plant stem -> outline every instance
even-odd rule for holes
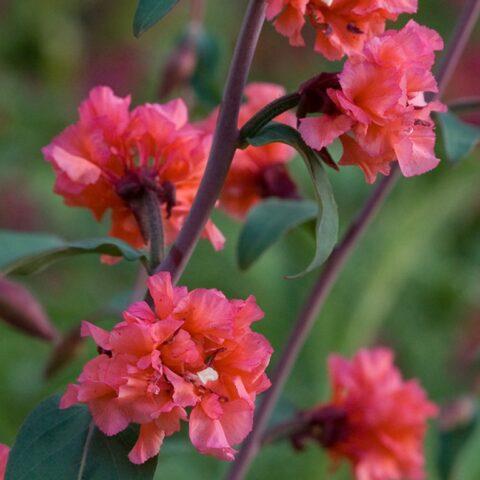
[[[460,60],[462,54],[478,19],[480,12],[480,0],[466,0],[465,4],[460,14],[448,45],[439,67],[437,77],[439,87],[438,98],[443,94]]]
[[[351,225],[345,236],[326,262],[321,274],[302,309],[295,324],[271,379],[272,385],[265,395],[256,415],[254,428],[241,450],[228,477],[231,480],[240,480],[244,477],[261,444],[262,438],[269,419],[299,353],[305,342],[318,314],[346,261],[351,254],[359,239],[370,223],[399,176],[399,168],[393,168],[390,176],[383,178],[356,218]]]
[[[243,92],[265,17],[265,0],[250,0],[231,64],[213,140],[211,151],[205,172],[193,205],[183,227],[165,259],[155,271],[169,271],[174,282],[178,280],[193,252],[205,225],[220,194],[235,152],[239,134],[237,124]]]
[[[480,111],[480,96],[474,96],[468,97],[461,98],[451,101],[448,105],[449,110],[456,113],[462,113]]]
[[[253,430],[245,442],[227,477],[230,480],[240,480],[244,478],[253,460],[261,445],[262,438],[274,408],[295,363],[296,359],[308,336],[321,310],[345,263],[352,253],[362,235],[372,220],[400,176],[399,167],[394,166],[390,175],[381,181],[367,200],[357,217],[350,226],[342,240],[331,254],[300,313],[272,376],[272,385],[265,395],[257,412]],[[480,12],[480,0],[468,0],[460,15],[452,37],[452,41],[446,52],[437,77],[439,88],[437,98],[444,92],[451,75],[456,67]]]
[[[144,209],[143,213],[146,219],[145,223],[148,230],[148,237],[150,244],[150,272],[154,272],[163,259],[165,254],[165,246],[162,215],[161,208],[156,192],[149,189],[147,189],[144,195],[143,203]]]
[[[239,140],[239,148],[245,148],[248,144],[245,140],[249,137],[253,136],[257,133],[272,120],[281,114],[297,106],[299,103],[301,97],[299,93],[295,91],[295,93],[285,95],[275,100],[263,108],[244,124],[240,131]]]

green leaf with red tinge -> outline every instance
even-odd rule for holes
[[[273,122],[266,126],[253,137],[246,139],[251,146],[261,146],[277,142],[288,144],[298,151],[305,163],[313,183],[316,198],[317,210],[316,235],[316,248],[314,258],[304,271],[288,278],[296,278],[304,275],[319,267],[330,255],[337,241],[338,233],[338,212],[332,188],[319,155],[306,144],[297,130],[289,126]],[[259,225],[258,235],[264,235],[261,231],[265,226]]]
[[[180,0],[139,0],[135,14],[133,25],[134,36],[138,37],[150,28],[169,13],[178,2]]]

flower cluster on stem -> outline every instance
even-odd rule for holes
[[[153,302],[153,309],[145,302],[134,303],[124,313],[124,318],[110,333],[88,322],[83,323],[82,334],[93,338],[99,349],[99,355],[86,364],[76,384],[70,385],[61,401],[61,408],[67,408],[76,403],[87,403],[97,427],[108,436],[122,432],[130,423],[141,424],[139,437],[129,456],[131,462],[139,464],[158,454],[164,439],[180,429],[180,421],[188,421],[191,442],[200,452],[226,460],[233,460],[235,453],[233,446],[241,442],[251,430],[255,397],[271,385],[265,373],[273,349],[263,336],[251,330],[251,324],[261,319],[263,314],[252,296],[245,300],[229,300],[218,290],[197,289],[189,292],[185,287],[173,287],[169,273],[159,273],[149,278],[148,285]]]
[[[416,480],[425,478],[424,465],[423,444],[428,419],[437,415],[439,409],[428,400],[425,393],[416,380],[404,381],[399,371],[393,364],[393,354],[391,350],[383,348],[360,350],[350,361],[338,355],[330,355],[328,363],[333,398],[327,403],[319,406],[308,412],[308,421],[300,430],[293,434],[292,439],[296,448],[303,448],[304,443],[310,439],[316,441],[327,450],[335,463],[345,458],[351,463],[355,476],[359,480],[400,480],[404,478]]]
[[[403,174],[407,177],[424,173],[436,167],[439,161],[434,152],[435,141],[434,124],[430,114],[434,111],[442,111],[446,108],[439,102],[426,102],[424,92],[436,92],[438,87],[431,71],[435,58],[434,51],[443,49],[443,41],[436,32],[411,20],[401,31],[389,31],[366,42],[362,51],[347,60],[342,71],[338,76],[338,86],[325,89],[326,102],[321,116],[310,116],[301,120],[300,131],[307,144],[316,149],[322,149],[339,137],[344,147],[340,165],[357,165],[362,169],[369,183],[373,183],[378,173],[389,175],[391,168],[391,163],[397,161]]]
[[[173,100],[165,104],[146,104],[129,111],[130,97],[117,97],[109,87],[95,87],[90,93],[88,98],[80,105],[78,122],[67,128],[43,149],[44,156],[52,165],[56,173],[55,192],[64,197],[67,205],[88,208],[99,221],[106,211],[111,211],[111,225],[110,235],[123,240],[138,248],[147,244],[149,240],[146,224],[151,213],[144,211],[146,198],[151,192],[156,198],[161,214],[166,244],[172,244],[183,224],[192,204],[206,165],[209,146],[208,139],[188,122],[188,110],[182,99]],[[212,243],[216,249],[222,249],[224,237],[212,223],[208,222],[203,233]]]

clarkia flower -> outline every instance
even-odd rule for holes
[[[330,60],[339,60],[345,55],[351,55],[362,50],[365,41],[384,32],[386,20],[396,20],[401,13],[416,13],[418,0],[267,0],[267,18],[273,21],[278,32],[288,37],[291,45],[304,47],[305,43],[302,34],[303,27],[308,20],[316,30],[315,49]]]
[[[54,191],[63,197],[67,205],[89,208],[97,220],[101,219],[106,211],[110,210],[112,223],[110,234],[125,241],[138,248],[148,243],[138,221],[141,207],[139,201],[146,190],[153,191],[157,196],[161,210],[167,244],[175,239],[189,211],[205,168],[208,150],[203,134],[188,123],[187,107],[180,98],[164,104],[146,104],[129,111],[130,97],[116,97],[109,87],[97,87],[91,90],[88,98],[80,105],[78,122],[68,127],[47,146],[43,150],[46,160],[52,164],[57,176]],[[212,223],[208,222],[204,232],[216,249],[222,248],[225,239]]]
[[[384,347],[370,350],[360,350],[350,361],[338,355],[331,355],[329,359],[329,369],[332,388],[332,397],[329,403],[320,406],[313,412],[309,414],[312,428],[310,434],[326,448],[335,462],[346,459],[350,462],[357,480],[419,480],[425,478],[424,467],[423,443],[427,425],[427,419],[436,416],[438,412],[436,405],[429,401],[419,383],[414,380],[404,381],[400,372],[393,364],[393,353]]]
[[[4,480],[5,476],[8,459],[10,451],[10,449],[7,445],[1,444],[0,445],[0,480]]]
[[[264,316],[252,295],[246,300],[229,300],[218,290],[197,289],[189,292],[185,287],[173,287],[169,273],[160,273],[149,278],[148,286],[155,305],[152,309],[146,302],[133,303],[124,313],[124,319],[109,332],[87,322],[82,325],[83,336],[91,336],[99,348],[100,355],[86,364],[76,384],[70,385],[61,401],[61,409],[77,403],[87,404],[97,427],[107,435],[114,435],[125,429],[130,423],[140,424],[139,439],[128,456],[133,463],[141,463],[158,454],[164,439],[179,430],[181,421],[189,421],[190,440],[200,452],[226,460],[233,460],[235,453],[233,446],[241,442],[251,430],[255,397],[271,385],[265,373],[272,351],[270,344],[263,336],[251,330],[251,324]]]
[[[327,113],[320,116],[308,117],[301,120],[300,131],[304,139],[312,148],[321,149],[339,137],[343,145],[343,154],[340,165],[357,165],[363,170],[368,182],[373,183],[378,173],[389,175],[392,162],[397,161],[403,174],[408,177],[424,173],[436,167],[439,161],[434,152],[435,141],[434,124],[431,118],[432,111],[442,111],[446,108],[438,101],[426,102],[424,92],[438,92],[437,84],[431,72],[435,57],[434,52],[443,48],[442,39],[435,31],[411,21],[401,31],[389,31],[368,41],[361,53],[348,59],[338,77],[339,87],[325,90],[331,102]]]
[[[262,147],[250,146],[243,150],[237,150],[220,197],[219,207],[237,219],[243,219],[251,208],[264,198],[270,197],[293,198],[298,197],[296,187],[287,170],[286,165],[294,156],[293,148],[281,143],[272,143]],[[242,105],[240,110],[238,126],[242,127],[251,117],[268,104],[285,94],[284,88],[278,85],[266,83],[250,83],[244,90],[245,101]],[[200,124],[209,136],[214,131],[218,116],[218,109],[212,113],[208,119]],[[293,113],[287,112],[278,117],[276,121],[293,126],[295,122]]]

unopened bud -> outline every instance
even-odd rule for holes
[[[166,62],[158,93],[159,98],[165,98],[176,88],[184,85],[189,82],[193,75],[197,64],[197,56],[196,35],[191,34],[187,34],[172,52]]]
[[[299,91],[301,97],[297,112],[297,117],[302,118],[312,113],[323,113],[331,115],[339,112],[338,109],[334,102],[332,101],[327,92],[328,89],[338,89],[340,86],[337,73],[322,73],[317,76],[305,82],[300,86]]]
[[[58,338],[58,333],[40,304],[32,294],[24,287],[17,283],[9,281],[4,278],[0,278],[0,319],[14,327],[32,336],[48,341],[52,341]]]
[[[47,379],[51,378],[60,370],[71,362],[79,353],[85,341],[85,339],[81,337],[81,328],[80,325],[73,327],[65,336],[64,335],[55,347],[52,352],[45,368],[44,375]]]

